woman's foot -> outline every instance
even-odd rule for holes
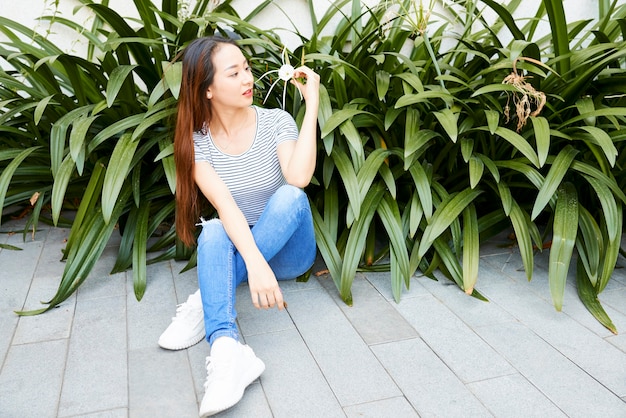
[[[185,303],[178,305],[176,312],[176,316],[172,318],[172,322],[159,338],[158,343],[162,348],[172,350],[181,350],[193,346],[202,340],[205,336],[204,316],[200,292],[198,289],[194,294],[190,295]]]
[[[246,387],[259,377],[265,369],[264,363],[257,357],[249,346],[242,344],[230,337],[221,337],[215,340],[211,348],[211,355],[206,358],[207,378],[205,385],[205,394],[200,405],[199,416],[202,418],[210,416],[227,409],[236,404],[243,396]]]

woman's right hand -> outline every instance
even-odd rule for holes
[[[267,309],[277,306],[279,310],[284,309],[284,301],[280,287],[274,273],[268,263],[263,258],[251,266],[247,266],[248,274],[248,282],[253,305],[258,309],[262,308]]]

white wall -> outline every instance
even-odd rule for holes
[[[283,28],[276,31],[289,47],[298,45],[298,38],[293,33],[293,26],[290,19],[305,36],[309,36],[311,31],[307,0],[275,0],[273,4],[269,6],[252,22],[263,29],[274,29]],[[21,23],[30,28],[35,28],[41,33],[46,33],[50,28],[47,21],[38,21],[39,16],[49,15],[55,11],[54,0],[0,0],[0,15]],[[80,43],[74,33],[60,25],[54,25],[48,38],[56,43],[63,51],[74,54],[82,55],[86,45]],[[564,0],[564,5],[569,22],[583,19],[596,18],[598,11],[598,0]],[[89,27],[91,19],[90,14],[83,8],[78,0],[59,0],[59,7],[57,11],[59,15]],[[111,0],[108,5],[124,17],[137,17],[136,9],[132,0]],[[540,0],[524,0],[517,16],[519,22],[524,18],[531,17],[536,11]],[[245,16],[259,4],[261,0],[233,0],[232,4],[241,16]],[[331,0],[314,0],[315,12],[319,19],[331,4]],[[378,0],[362,0],[362,3],[371,5],[378,4]],[[544,33],[550,29],[544,24]],[[619,0],[619,4],[625,4],[626,0]],[[160,4],[160,0],[152,0],[156,4]],[[431,0],[423,0],[426,5]],[[479,7],[485,7],[479,1]]]

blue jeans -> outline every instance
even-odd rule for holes
[[[270,199],[256,224],[252,227],[251,231],[257,246],[276,276],[277,280],[293,279],[305,273],[312,265],[316,256],[316,245],[311,212],[307,196],[301,189],[288,185],[279,188]],[[197,260],[198,281],[202,299],[207,342],[211,343],[219,337],[226,336],[239,340],[239,335],[236,323],[235,295],[236,287],[247,279],[247,272],[244,261],[225,231],[219,218],[202,222],[202,231],[198,239]]]

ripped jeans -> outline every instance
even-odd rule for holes
[[[301,189],[288,185],[280,187],[270,199],[256,224],[252,227],[251,231],[258,248],[279,280],[293,279],[303,274],[312,266],[316,256],[316,245],[311,212],[307,196]],[[219,218],[202,222],[202,231],[198,239],[197,260],[198,281],[203,303],[206,338],[210,344],[219,337],[226,336],[239,340],[239,334],[236,323],[235,295],[236,287],[247,279],[247,270],[243,259],[226,233]]]

